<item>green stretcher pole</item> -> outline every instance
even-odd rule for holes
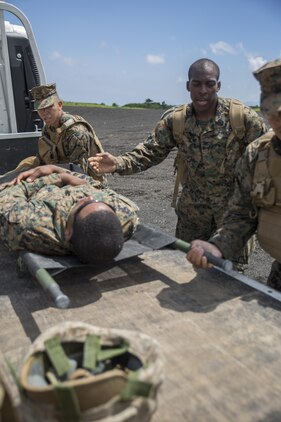
[[[21,257],[23,262],[30,272],[37,280],[44,291],[48,293],[54,301],[58,308],[66,308],[69,306],[70,302],[69,298],[62,292],[59,286],[56,282],[51,276],[48,271],[38,265],[32,257],[32,254],[26,252],[22,252]]]
[[[208,262],[213,264],[213,265],[222,269],[227,272],[231,271],[233,269],[233,265],[231,261],[216,257],[210,253],[208,252],[204,252],[204,256],[207,258]],[[174,249],[176,249],[186,253],[191,249],[191,244],[182,240],[178,239],[171,245]]]
[[[55,302],[56,306],[63,309],[68,307],[70,303],[69,297],[62,293],[62,292],[59,286],[55,281],[45,269],[41,268],[36,271],[34,275],[43,289],[50,295]]]

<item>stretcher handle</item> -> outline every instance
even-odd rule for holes
[[[55,302],[56,306],[63,309],[68,307],[70,303],[70,301],[68,297],[63,293],[62,292],[59,286],[51,276],[45,269],[41,268],[41,269],[37,270],[34,275],[43,289],[50,295]]]
[[[208,262],[212,264],[217,267],[222,268],[224,271],[229,272],[233,269],[233,265],[231,261],[216,257],[212,254],[208,252],[204,252],[204,256],[207,258]],[[191,249],[191,245],[189,243],[179,239],[178,239],[171,245],[176,249],[186,253]]]

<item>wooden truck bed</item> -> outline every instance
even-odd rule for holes
[[[57,309],[30,275],[18,279],[16,271],[16,254],[8,253],[1,245],[0,322],[0,337],[1,351],[18,368],[31,342],[45,329],[63,320],[78,320],[105,327],[114,327],[138,330],[152,336],[160,343],[165,359],[165,378],[158,397],[158,409],[152,418],[152,422],[191,421],[258,421],[281,420],[281,312],[281,305],[279,301],[242,283],[215,269],[196,273],[180,251],[168,249],[147,252],[140,256],[120,263],[114,267],[98,274],[91,268],[68,270],[56,276],[56,280],[71,300],[70,309]]]

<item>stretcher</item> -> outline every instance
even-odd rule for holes
[[[74,255],[62,256],[48,256],[26,251],[20,251],[17,265],[19,278],[28,270],[37,281],[46,293],[54,300],[55,304],[58,308],[67,308],[70,303],[70,299],[62,292],[60,287],[53,277],[64,271],[79,267],[83,267],[87,264],[82,264]],[[124,243],[123,249],[113,261],[99,266],[95,265],[96,269],[102,271],[116,265],[122,261],[138,256],[148,251],[160,249],[167,247],[172,247],[186,253],[190,249],[190,244],[153,228],[143,224],[139,224],[132,238]],[[233,268],[231,262],[208,255],[208,260],[218,267],[222,268],[228,272]]]

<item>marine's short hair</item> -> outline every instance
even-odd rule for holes
[[[71,239],[74,254],[76,255],[81,262],[91,264],[97,264],[112,261],[114,257],[118,255],[123,246],[124,238],[121,224],[116,214],[110,211],[102,210],[100,211],[94,211],[87,216],[82,218],[78,214],[73,226],[73,233]]]
[[[205,67],[210,66],[214,68],[216,72],[216,77],[217,81],[219,80],[220,76],[220,69],[218,65],[213,60],[207,58],[203,58],[199,59],[190,65],[188,72],[188,78],[190,81],[192,73],[195,69],[204,69]]]

